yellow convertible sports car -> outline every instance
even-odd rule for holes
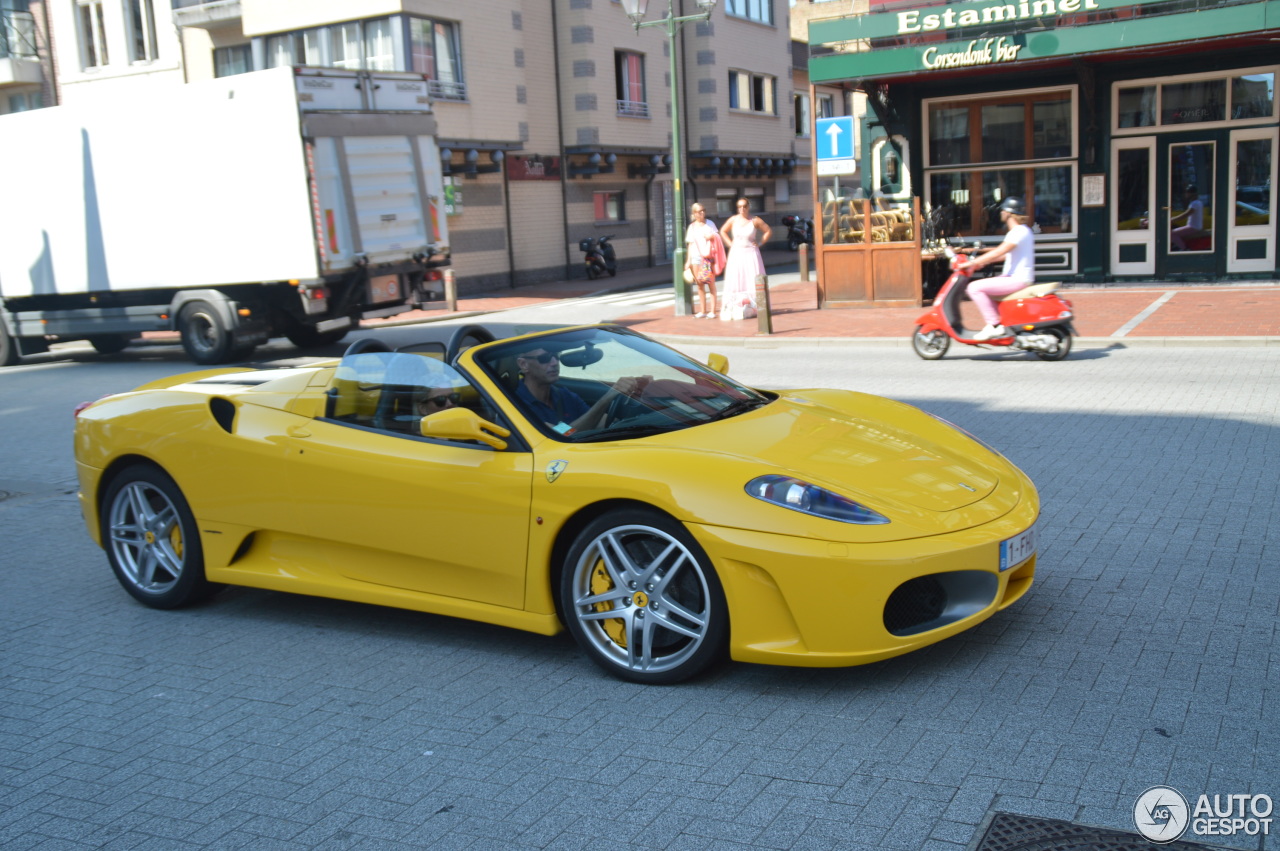
[[[645,683],[680,682],[724,656],[753,663],[847,667],[892,657],[952,636],[1009,606],[1029,590],[1035,572],[1038,499],[1033,483],[1007,459],[946,422],[899,402],[855,392],[817,389],[765,392],[727,378],[724,359],[713,355],[710,368],[637,333],[613,325],[559,329],[497,340],[482,326],[466,326],[446,345],[422,344],[391,351],[373,339],[356,341],[341,359],[300,368],[212,370],[166,379],[91,404],[78,413],[75,442],[82,512],[124,589],[149,607],[174,608],[203,599],[223,583],[309,594],[468,618],[548,635],[567,628],[591,659],[618,677]]]

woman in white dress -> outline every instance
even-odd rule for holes
[[[737,214],[724,223],[721,229],[721,236],[730,248],[725,273],[721,302],[721,319],[727,321],[756,317],[755,284],[757,276],[765,274],[765,269],[759,246],[768,241],[771,235],[771,229],[761,218],[751,216],[749,200],[741,197],[737,203]]]

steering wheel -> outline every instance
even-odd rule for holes
[[[468,348],[477,345],[494,341],[495,337],[488,329],[480,325],[471,324],[459,327],[451,336],[446,346],[445,359],[446,363],[454,364],[460,354]]]
[[[631,401],[632,397],[619,391],[610,401],[606,409],[602,422],[602,426],[608,426],[612,425],[623,418],[623,412],[628,403]]]

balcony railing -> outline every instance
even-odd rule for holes
[[[617,101],[617,114],[621,116],[649,118],[650,114],[647,102],[640,102],[621,99]]]
[[[180,27],[208,28],[242,18],[241,0],[173,0],[173,21]]]
[[[0,11],[0,58],[21,57],[37,57],[36,33],[34,16],[30,12]]]
[[[461,82],[436,80],[428,80],[428,93],[437,100],[467,101],[467,93],[465,84]]]

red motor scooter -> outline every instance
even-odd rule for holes
[[[965,291],[973,278],[967,270],[969,256],[947,248],[952,273],[935,298],[931,309],[917,319],[912,341],[915,352],[925,360],[937,360],[945,355],[952,340],[969,345],[1007,347],[1033,352],[1041,360],[1056,361],[1065,358],[1070,352],[1074,330],[1071,323],[1073,317],[1072,304],[1054,293],[1060,283],[1034,284],[1008,295],[997,298],[1001,323],[1010,333],[1004,337],[985,340],[974,339],[974,331],[964,328],[960,307]]]

